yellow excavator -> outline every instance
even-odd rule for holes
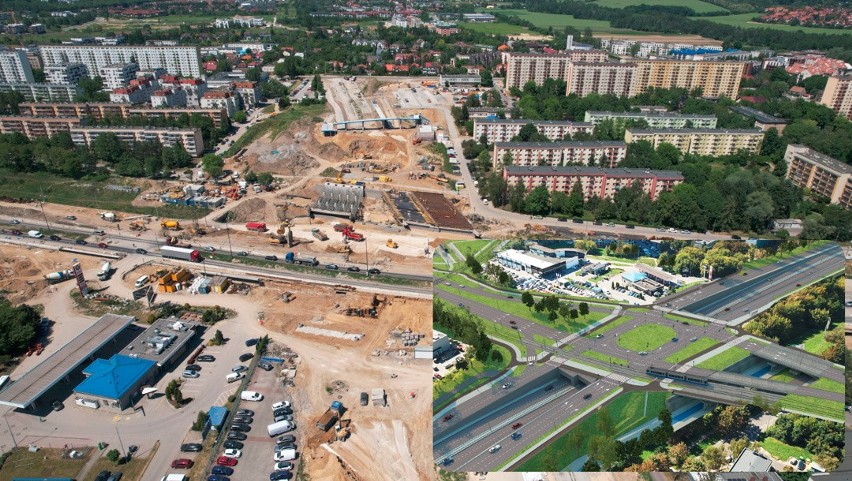
[[[398,248],[398,244],[391,239],[388,239],[386,243],[386,247],[394,249]]]

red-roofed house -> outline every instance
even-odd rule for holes
[[[232,117],[238,109],[238,98],[227,91],[223,90],[210,90],[203,94],[201,101],[201,108],[210,109],[224,109],[229,117]]]

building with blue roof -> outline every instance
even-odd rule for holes
[[[642,272],[632,271],[627,271],[622,274],[622,278],[627,281],[635,283],[643,280],[647,278],[646,274]]]
[[[152,381],[156,373],[156,362],[152,360],[116,354],[107,360],[103,359],[97,359],[84,369],[83,374],[87,377],[74,390],[77,398],[95,402],[100,407],[113,411],[121,411],[132,405],[141,395],[140,387]]]
[[[208,412],[208,419],[210,424],[212,428],[218,431],[222,428],[228,413],[228,409],[222,406],[211,406]]]

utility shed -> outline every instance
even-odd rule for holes
[[[212,428],[219,431],[223,425],[229,411],[225,407],[219,406],[212,406],[208,412],[209,420]]]
[[[371,396],[373,406],[386,406],[385,392],[383,388],[373,388]]]

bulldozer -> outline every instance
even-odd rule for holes
[[[386,247],[394,249],[398,248],[398,244],[392,239],[388,239],[386,243]]]
[[[147,230],[145,223],[142,219],[138,219],[140,220],[135,220],[129,223],[129,226],[130,230],[135,231],[143,231]]]

